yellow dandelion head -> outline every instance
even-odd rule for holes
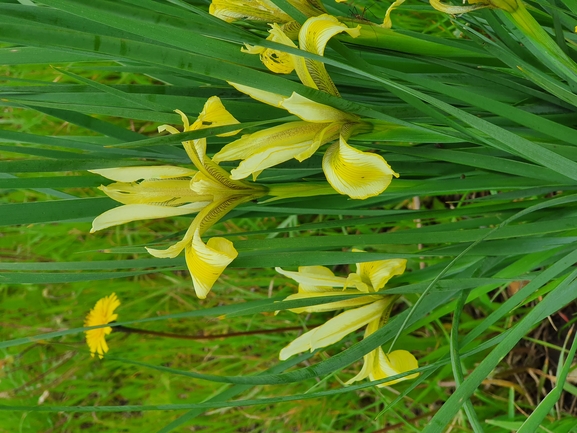
[[[101,325],[107,324],[116,320],[118,315],[113,312],[120,304],[120,302],[114,293],[99,300],[87,316],[84,323],[85,327]],[[97,352],[100,359],[103,358],[104,353],[108,352],[109,348],[104,337],[112,332],[112,327],[105,327],[86,331],[86,341],[90,349],[92,358]]]

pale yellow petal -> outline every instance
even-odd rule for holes
[[[347,122],[355,121],[359,119],[358,116],[344,112],[329,106],[315,102],[296,93],[293,93],[290,98],[287,98],[280,102],[281,107],[305,121],[309,122],[318,123]]]
[[[182,205],[187,203],[211,200],[211,197],[201,196],[190,189],[190,179],[153,179],[143,181],[139,183],[116,182],[105,186],[103,185],[99,187],[107,196],[123,204],[148,204],[160,206],[169,206],[173,207]],[[198,175],[198,172],[194,172],[194,176]]]
[[[252,98],[259,101],[275,107],[280,107],[282,101],[287,98],[285,96],[269,92],[243,85],[232,82],[227,82],[239,91],[246,94]]]
[[[274,269],[279,273],[294,280],[298,283],[305,286],[328,287],[332,288],[337,287],[344,288],[346,283],[346,278],[334,276],[328,269],[320,266],[316,266],[312,267],[300,267],[298,272],[282,270],[279,266]],[[319,268],[323,268],[324,269],[319,272]],[[330,273],[326,272],[327,269]]]
[[[334,343],[372,321],[378,319],[388,304],[388,301],[380,300],[370,304],[354,309],[346,311],[329,320],[324,324],[302,335],[280,351],[279,358],[282,360],[288,359],[292,355],[303,352],[308,350],[313,351],[318,348],[324,347]]]
[[[360,296],[358,297],[350,297],[341,301],[337,301],[333,302],[289,309],[292,313],[304,313],[321,312],[334,311],[346,308],[357,307],[375,302],[382,297],[376,296]],[[352,290],[339,291],[334,290],[330,291],[318,292],[299,293],[290,295],[282,301],[321,298],[329,296],[348,296],[359,293],[358,291]]]
[[[308,19],[303,25],[299,33],[299,45],[300,49],[319,55],[324,55],[324,51],[329,40],[337,34],[344,32],[354,38],[359,36],[360,32],[360,26],[353,28],[349,28],[335,17],[327,14],[323,14]]]
[[[208,202],[198,202],[176,207],[162,206],[158,206],[146,204],[132,204],[120,206],[107,211],[95,218],[92,225],[91,233],[110,227],[134,221],[171,217],[181,215],[189,214],[197,212],[206,206]]]
[[[157,129],[159,133],[162,132],[167,131],[172,134],[179,134],[181,131],[170,125],[163,124],[163,125],[158,126],[158,128]]]
[[[299,33],[299,49],[322,56],[329,39],[338,33],[345,32],[353,37],[357,37],[360,33],[359,27],[354,29],[350,29],[340,22],[334,17],[330,15],[325,14],[308,19],[303,25]],[[320,90],[335,96],[339,96],[339,93],[325,68],[324,64],[316,60],[300,57],[299,61],[295,61],[295,67],[297,74],[304,85]]]
[[[243,179],[253,174],[253,180],[256,180],[256,174],[261,173],[264,169],[278,165],[295,157],[299,153],[309,148],[311,143],[306,142],[304,143],[296,143],[290,146],[279,147],[277,146],[268,148],[242,161],[236,169],[231,170],[231,179]]]
[[[306,159],[310,158],[319,148],[321,146],[327,143],[332,141],[338,137],[343,123],[333,122],[335,123],[329,123],[316,134],[312,141],[312,143],[307,150],[295,156],[295,159],[301,162]],[[317,125],[323,125],[321,124],[314,124]]]
[[[398,177],[385,160],[378,154],[360,151],[348,145],[342,136],[339,141],[328,148],[323,158],[322,167],[328,181],[335,190],[354,199],[364,199],[379,195],[389,186],[393,176]]]
[[[378,348],[378,357],[375,361],[374,368],[369,376],[371,380],[379,380],[409,371],[413,370],[418,368],[418,362],[414,356],[409,352],[404,350],[397,350],[387,354],[380,348]],[[415,373],[405,377],[380,384],[380,387],[392,385],[401,381],[416,378],[420,373]]]
[[[197,119],[189,128],[185,126],[185,130],[190,130],[190,131],[221,126],[232,125],[241,123],[228,112],[220,100],[217,96],[212,96],[207,101]],[[230,132],[216,135],[218,136],[223,137],[237,134],[240,130]]]
[[[316,124],[300,121],[286,123],[250,134],[244,135],[239,139],[226,145],[217,153],[213,156],[213,161],[217,163],[224,161],[230,161],[246,159],[269,148],[278,148],[289,147],[307,142],[310,145],[318,132],[326,126],[320,124]],[[292,158],[288,157],[285,161]],[[300,152],[294,152],[295,155]]]
[[[189,176],[193,176],[196,172],[195,170],[183,167],[165,165],[160,166],[145,166],[125,167],[91,170],[87,170],[92,173],[98,174],[108,179],[120,182],[132,182],[145,179],[155,179],[176,178]]]
[[[405,270],[407,261],[406,259],[389,259],[391,260],[373,261],[371,262],[357,263],[357,273],[361,278],[362,280],[370,283],[374,291],[378,291],[384,287],[385,285],[392,277],[403,274]]]
[[[155,257],[160,258],[174,258],[178,256],[192,240],[186,237],[172,245],[168,248],[164,250],[157,249],[148,247],[145,247],[148,253]]]
[[[346,283],[345,287],[347,288],[354,287],[361,292],[366,293],[370,292],[370,288],[368,284],[364,282],[360,276],[355,273],[352,273],[348,275],[346,279]]]
[[[328,268],[323,266],[300,266],[297,271],[301,273],[306,273],[320,275],[324,275],[330,277],[334,277],[334,273]],[[298,289],[299,293],[315,293],[320,292],[331,291],[333,288],[329,286],[319,286],[303,284],[299,284]]]
[[[405,2],[405,0],[397,0],[391,4],[387,10],[384,19],[383,24],[380,26],[389,30],[392,26],[392,22],[390,16],[393,10],[397,8]]]
[[[224,238],[211,238],[206,244],[202,241],[198,229],[194,234],[192,244],[186,248],[186,260],[187,266],[191,274],[195,291],[197,295],[200,299],[205,299],[214,284],[228,265],[236,258],[238,254],[234,247],[232,242]]]
[[[180,110],[176,109],[173,111],[180,115],[182,123],[183,123],[184,131],[187,131],[191,129],[189,120],[186,114]]]
[[[375,358],[377,354],[377,350],[373,350],[363,357],[363,365],[361,371],[355,376],[346,382],[345,381],[345,385],[349,385],[357,381],[362,380],[366,378],[370,375],[375,362]]]

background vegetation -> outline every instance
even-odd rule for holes
[[[226,24],[206,14],[207,5],[189,1],[76,0],[4,1],[0,1],[1,76],[0,189],[0,297],[0,432],[291,431],[439,432],[444,431],[575,431],[577,404],[573,362],[577,252],[575,93],[577,78],[574,74],[576,6],[569,0],[525,4],[545,34],[530,33],[504,11],[487,9],[453,18],[417,1],[393,12],[393,31],[368,24],[381,21],[390,3],[325,4],[329,12],[351,25],[363,24],[365,39],[340,38],[325,55],[329,71],[342,95],[342,102],[301,86],[295,77],[269,75],[256,57],[240,53],[242,42],[266,44],[266,26],[254,23]],[[240,254],[203,302],[195,298],[183,258],[154,260],[143,248],[179,237],[191,222],[189,217],[131,223],[89,235],[91,219],[116,204],[95,189],[104,181],[87,169],[143,164],[182,164],[186,157],[177,137],[159,137],[155,128],[161,123],[179,124],[178,108],[194,119],[208,97],[216,94],[241,122],[284,120],[286,113],[249,99],[225,84],[232,79],[270,91],[299,91],[312,98],[390,124],[385,132],[356,137],[355,146],[380,152],[401,176],[379,197],[357,201],[339,195],[243,205],[209,231],[232,239]],[[368,250],[367,259],[408,258],[410,271],[390,282],[388,292],[403,295],[390,322],[370,339],[363,340],[361,331],[326,349],[279,363],[277,352],[300,333],[283,328],[324,323],[332,314],[295,315],[274,304],[296,289],[294,282],[274,272],[273,266],[326,265],[345,275],[358,258],[352,247]],[[114,332],[109,339],[111,350],[105,360],[91,359],[82,335],[83,318],[98,299],[115,291],[120,299],[119,324],[198,337],[195,341]],[[360,370],[362,354],[382,343],[386,350],[396,336],[395,348],[410,350],[419,360],[421,377],[381,389],[366,381],[346,388],[342,385]],[[323,180],[319,155],[300,164],[294,161],[267,170],[259,179],[265,182]],[[216,152],[226,141],[213,139],[208,152]],[[254,330],[277,330],[271,333],[226,336]]]

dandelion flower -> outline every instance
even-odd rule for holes
[[[94,308],[90,311],[85,320],[84,325],[86,327],[108,324],[116,320],[118,316],[113,311],[121,304],[114,292],[109,296],[104,297],[97,302]],[[86,331],[86,341],[90,349],[92,358],[96,352],[101,360],[104,354],[109,350],[105,337],[113,331],[110,326]]]

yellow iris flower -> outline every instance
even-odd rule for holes
[[[290,98],[230,82],[234,87],[255,99],[273,106],[282,108],[302,119],[302,121],[290,122],[247,135],[223,147],[212,159],[216,162],[242,160],[238,167],[231,171],[231,179],[242,179],[252,175],[254,180],[265,169],[294,158],[301,162],[310,157],[324,144],[338,140],[328,148],[323,157],[322,168],[329,183],[338,192],[355,199],[364,199],[381,194],[389,185],[393,176],[398,177],[382,156],[374,153],[360,151],[348,145],[347,140],[354,133],[362,132],[369,127],[359,117],[313,101],[293,92]]]
[[[259,54],[264,65],[273,72],[287,74],[295,70],[302,83],[307,86],[339,97],[339,93],[322,62],[283,52],[282,51],[247,45],[243,51],[252,54]],[[356,28],[350,28],[338,21],[338,19],[328,14],[324,14],[307,19],[298,33],[299,48],[304,51],[318,55],[323,56],[328,41],[335,35],[343,32],[355,38],[360,35],[360,25]],[[276,24],[271,24],[270,36],[266,39],[294,48],[298,48],[285,33],[280,26]]]
[[[116,320],[118,315],[113,312],[120,304],[120,302],[114,293],[109,296],[100,299],[91,310],[85,319],[84,326],[88,327],[108,324]],[[87,344],[93,358],[97,353],[101,360],[104,355],[109,349],[105,337],[112,332],[112,327],[104,327],[85,331]]]
[[[268,191],[266,187],[239,180],[230,180],[228,172],[206,157],[206,138],[183,142],[184,148],[197,170],[171,166],[115,168],[91,171],[118,182],[101,188],[109,197],[124,204],[101,214],[94,220],[91,232],[131,221],[154,218],[161,218],[198,212],[183,239],[165,250],[147,248],[149,253],[159,258],[174,258],[185,250],[186,263],[192,277],[194,288],[198,297],[204,299],[220,275],[238,254],[231,242],[224,238],[211,238],[206,244],[200,239],[205,231],[238,205],[266,195]],[[218,97],[211,97],[196,121],[191,126],[185,114],[179,111],[186,131],[239,123],[224,107]],[[181,132],[172,126],[162,125],[158,131]],[[236,132],[221,135],[232,135]]]
[[[331,270],[322,266],[308,266],[300,267],[297,273],[275,268],[278,272],[294,280],[299,283],[298,293],[288,297],[284,300],[292,300],[340,296],[354,294],[363,294],[365,295],[339,301],[306,307],[296,308],[289,310],[296,313],[324,312],[347,309],[320,326],[302,335],[281,350],[279,358],[284,360],[295,354],[324,347],[337,342],[350,333],[366,326],[365,337],[375,332],[388,320],[395,296],[374,295],[374,293],[382,289],[391,278],[404,272],[406,265],[406,259],[393,259],[373,262],[358,263],[356,273],[349,274],[346,278],[335,276]],[[368,377],[372,380],[378,380],[418,368],[418,363],[415,357],[407,351],[399,350],[386,354],[380,347],[364,356],[364,365],[360,373],[347,383],[351,383]],[[378,386],[387,386],[402,380],[414,378],[419,374],[412,374],[403,378],[383,383]]]

